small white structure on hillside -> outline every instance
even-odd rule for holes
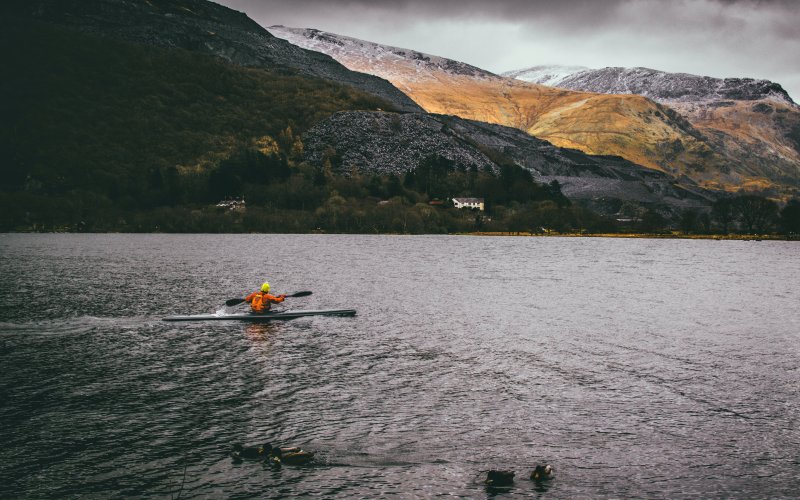
[[[477,209],[484,212],[484,198],[453,198],[452,200],[455,208],[462,208]]]
[[[230,199],[226,198],[225,200],[219,202],[215,207],[224,208],[230,210],[243,210],[247,207],[244,198],[238,199],[234,199],[236,198]]]

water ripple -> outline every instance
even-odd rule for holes
[[[0,433],[6,438],[0,452],[0,497],[154,496],[272,498],[301,495],[416,498],[443,495],[462,497],[792,497],[799,488],[798,334],[796,245],[765,241],[757,247],[728,242],[529,238],[495,238],[293,235],[0,235],[0,363]],[[311,318],[261,325],[163,323],[160,317],[178,312],[212,312],[266,278],[281,290],[314,290],[312,297],[289,299],[288,308],[357,308],[356,318]],[[258,463],[233,464],[228,454],[233,443],[259,444],[266,441],[300,446],[318,452],[315,466],[272,469]],[[519,478],[507,492],[486,491],[480,472],[492,468],[514,468]],[[548,461],[556,467],[556,480],[538,486],[525,478],[534,465]],[[264,264],[251,257],[264,248],[277,249]],[[59,300],[50,300],[52,283],[59,284]]]

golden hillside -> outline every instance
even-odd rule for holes
[[[706,143],[694,136],[692,127],[654,102],[640,96],[592,94],[564,90],[501,78],[476,79],[457,75],[449,75],[426,81],[403,81],[400,87],[427,111],[516,127],[559,146],[575,148],[590,154],[622,156],[642,165],[672,173],[697,173],[698,165],[719,161]],[[399,79],[392,82],[400,85]]]
[[[703,133],[710,145],[726,159],[726,166],[735,168],[742,178],[741,188],[754,190],[775,189],[778,196],[783,192],[792,193],[781,184],[795,185],[800,177],[800,111],[797,106],[777,99],[762,99],[746,101],[726,101],[719,103],[673,103],[667,104],[688,118],[694,127]]]

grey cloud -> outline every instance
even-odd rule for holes
[[[585,19],[590,16],[597,21],[613,16],[617,9],[643,3],[658,12],[666,8],[681,8],[697,3],[701,0],[496,0],[489,2],[482,0],[347,0],[341,1],[319,0],[222,0],[218,3],[266,16],[273,12],[276,16],[288,13],[304,12],[310,14],[321,11],[340,11],[343,16],[364,12],[384,12],[402,16],[406,15],[421,16],[427,15],[446,17],[480,16],[489,19],[515,21],[528,16],[540,16],[555,17],[565,15]],[[717,4],[723,7],[744,6],[768,9],[778,9],[797,18],[797,0],[702,0],[708,3]]]
[[[490,2],[483,0],[349,0],[339,1],[317,0],[217,0],[229,7],[247,12],[249,16],[266,25],[281,24],[297,27],[313,27],[335,31],[334,25],[351,26],[360,22],[381,24],[401,28],[413,23],[441,21],[454,22],[468,20],[492,21],[539,26],[545,24],[552,29],[560,29],[578,35],[614,28],[629,31],[659,29],[677,29],[676,35],[691,29],[710,29],[709,35],[725,30],[738,31],[750,22],[747,18],[752,13],[773,13],[780,22],[774,26],[776,32],[768,35],[800,39],[800,13],[795,0],[497,0]],[[642,17],[640,26],[632,26],[624,21],[629,11],[635,11]]]
[[[496,72],[544,63],[579,64],[593,67],[634,65],[713,76],[746,76],[771,79],[787,86],[794,97],[799,95],[800,50],[800,11],[795,0],[496,0],[492,2],[481,0],[216,0],[246,14],[264,26],[279,24],[296,27],[310,27],[458,59]]]
[[[320,12],[337,13],[344,18],[367,14],[392,15],[395,19],[412,18],[417,19],[427,16],[453,19],[477,17],[494,20],[516,20],[533,17],[551,17],[572,16],[582,19],[600,16],[631,0],[540,0],[536,1],[516,0],[505,0],[489,2],[478,0],[440,0],[436,1],[414,0],[381,1],[355,0],[336,1],[312,0],[279,1],[275,0],[223,0],[219,2],[232,8],[245,11],[263,18],[293,16],[300,13],[313,17]]]

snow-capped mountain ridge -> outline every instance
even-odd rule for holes
[[[609,67],[597,69],[551,66],[535,66],[529,69],[506,72],[504,75],[525,81],[574,90],[614,94],[639,94],[663,103],[734,100],[743,101],[767,99],[789,104],[795,104],[787,92],[777,83],[762,79],[746,78],[718,78],[681,73],[672,73],[641,67],[628,68],[618,67]]]
[[[388,68],[397,65],[403,65],[395,70],[403,73],[404,78],[408,78],[406,63],[409,59],[415,62],[418,80],[432,79],[431,73],[442,71],[456,75],[461,75],[477,78],[497,79],[502,77],[468,64],[437,56],[403,48],[384,45],[310,28],[293,28],[276,25],[266,29],[276,37],[282,38],[298,46],[328,54],[338,60],[347,59],[353,61],[366,62]],[[384,71],[383,77],[391,80],[392,70]]]
[[[415,61],[416,80],[433,79],[433,73],[444,71],[451,74],[468,76],[474,78],[502,78],[493,73],[468,64],[414,50],[384,45],[311,28],[290,28],[276,24],[266,29],[274,35],[296,45],[328,54],[338,60],[359,61],[359,65],[379,65],[384,68],[396,67],[395,71],[402,72],[404,78],[408,78],[407,60]],[[390,68],[382,77],[390,79],[392,72]]]

